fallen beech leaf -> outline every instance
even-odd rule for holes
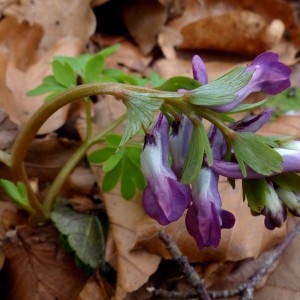
[[[62,234],[66,236],[69,244],[76,254],[84,264],[88,265],[93,268],[96,268],[103,259],[105,250],[105,234],[100,221],[96,215],[87,215],[81,214],[71,209],[61,202],[58,202],[51,214],[51,218],[57,228]]]
[[[40,24],[43,28],[45,33],[40,44],[41,49],[48,51],[54,46],[59,39],[67,37],[72,37],[81,40],[83,44],[87,43],[90,37],[94,33],[96,26],[96,20],[93,12],[90,6],[90,0],[82,1],[83,0],[72,1],[72,5],[69,3],[64,1],[54,0],[50,2],[44,1],[21,0],[20,3],[17,17],[24,19],[32,23]],[[46,12],[47,17],[44,16]]]
[[[2,201],[4,200],[0,201],[0,240],[4,240],[6,236],[6,232],[15,228],[19,225],[26,223],[28,218],[28,214],[23,210],[18,207],[15,203],[8,201]],[[1,198],[3,199],[4,198],[1,194]]]
[[[166,21],[167,17],[167,11],[159,2],[155,0],[147,1],[131,0],[126,2],[122,7],[122,16],[126,27],[131,35],[139,46],[143,54],[146,55],[150,53],[156,43],[156,36]]]
[[[81,292],[78,297],[77,300],[111,300],[114,294],[114,291],[112,287],[99,272],[95,272],[95,274],[90,278],[89,279]]]
[[[86,281],[85,277],[75,264],[74,258],[69,255],[61,248],[57,232],[51,227],[45,227],[37,229],[33,229],[27,226],[19,226],[16,231],[16,236],[8,238],[4,241],[4,250],[7,257],[7,271],[6,275],[7,283],[9,287],[8,291],[7,299],[24,300],[32,299],[39,300],[50,300],[54,299],[67,300],[71,300],[76,299]]]
[[[36,63],[32,65],[24,72],[17,68],[13,60],[9,60],[6,73],[6,85],[12,92],[13,96],[13,100],[10,104],[9,108],[5,110],[12,120],[16,123],[21,125],[25,123],[30,117],[44,102],[45,95],[30,97],[26,96],[26,93],[40,84],[44,76],[51,74],[51,64],[49,64],[53,59],[53,57],[58,55],[67,56],[75,56],[79,55],[82,49],[82,43],[80,40],[73,38],[65,38],[58,41],[48,53],[39,59]],[[66,105],[50,117],[43,125],[39,131],[39,134],[45,134],[54,131],[63,125],[67,117],[70,105]]]
[[[25,162],[28,173],[30,177],[34,177],[39,178],[39,184],[43,185],[44,184],[48,185],[55,177],[66,162],[75,151],[78,147],[78,143],[64,138],[59,138],[54,134],[50,134],[43,138],[39,138],[35,139],[30,147],[28,152],[25,158]]]
[[[15,139],[17,136],[19,131],[17,125],[12,122],[4,112],[0,111],[0,149],[2,150],[6,150],[11,148]]]
[[[126,72],[132,72],[130,71],[136,72],[140,75],[144,75],[146,71],[147,65],[151,62],[151,57],[149,56],[146,57],[143,55],[138,47],[127,40],[120,41],[121,46],[117,52],[107,58],[106,63],[106,68],[113,68],[122,69]]]
[[[273,47],[277,44],[283,35],[285,26],[281,20],[274,20],[269,24],[264,18],[259,15],[249,11],[236,11],[232,11],[222,15],[203,19],[189,24],[183,27],[181,31],[183,37],[183,41],[180,47],[186,49],[206,49],[233,52],[255,55],[265,51]]]
[[[117,260],[117,273],[118,275],[115,299],[118,300],[124,299],[125,295],[129,292],[133,292],[142,286],[156,270],[161,259],[159,256],[149,253],[143,249],[132,250],[133,242],[134,244],[136,225],[137,226],[140,219],[144,214],[139,197],[131,201],[127,201],[121,198],[119,189],[116,189],[111,192],[104,194],[103,197],[109,218],[110,222],[110,233],[115,245],[115,249],[111,253],[107,253],[107,260]]]
[[[278,264],[275,270],[269,277],[263,288],[257,291],[254,296],[255,300],[261,300],[270,299],[274,300],[291,299],[300,299],[300,288],[299,283],[300,277],[299,268],[300,270],[299,257],[300,237],[298,233],[298,235],[288,248],[284,252],[280,259]],[[293,220],[299,222],[297,218]]]

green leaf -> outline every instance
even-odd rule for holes
[[[84,71],[83,79],[84,83],[90,83],[95,82],[99,75],[103,70],[105,61],[103,56],[102,55],[98,53],[99,54],[95,55],[91,58],[89,60],[86,64]]]
[[[71,247],[82,262],[94,268],[98,266],[100,262],[104,260],[105,248],[105,234],[101,224],[97,216],[81,214],[62,204],[59,200],[54,210],[51,214],[51,218],[58,230],[63,234],[67,236],[68,242]]]
[[[110,158],[115,153],[116,149],[114,148],[107,147],[105,148],[98,149],[88,155],[88,159],[89,163],[94,164],[98,164],[103,162]]]
[[[36,88],[31,90],[26,93],[27,96],[35,96],[43,94],[52,92],[65,90],[65,87],[63,86],[55,80],[54,76],[48,76],[44,78],[42,84],[37,87]]]
[[[128,158],[131,162],[131,163],[139,168],[141,167],[140,162],[140,157],[142,149],[142,145],[140,148],[134,147],[126,147],[126,151]]]
[[[104,172],[108,172],[112,170],[120,161],[122,159],[125,152],[125,150],[123,149],[121,149],[114,154],[114,155],[107,159],[103,166],[103,170]]]
[[[221,105],[227,104],[235,99],[238,91],[245,87],[252,78],[253,72],[245,72],[248,66],[241,66],[234,69],[216,80],[202,86],[192,91],[190,94],[189,102],[196,105],[202,105],[206,106]]]
[[[144,176],[144,175],[141,170],[141,168],[136,166],[137,165],[131,164],[131,168],[133,177],[135,181],[136,187],[141,191],[143,191],[144,190],[146,186],[146,182]]]
[[[144,79],[138,76],[136,76],[128,74],[121,70],[115,69],[105,69],[104,71],[103,69],[103,74],[112,78],[117,82],[129,84],[134,85],[143,85],[147,80]]]
[[[83,74],[87,61],[94,55],[90,54],[86,53],[87,54],[83,54],[77,57],[56,56],[54,58],[55,61],[58,61],[64,64],[66,63],[70,65],[74,72],[82,77],[83,77]]]
[[[116,52],[117,51],[118,51],[121,45],[121,44],[116,43],[118,44],[115,44],[105,48],[98,53],[101,54],[105,59],[109,56],[110,56]]]
[[[105,140],[107,144],[111,147],[116,148],[118,148],[118,144],[119,145],[122,138],[120,135],[116,134],[108,134],[107,136],[106,134]]]
[[[266,199],[267,184],[265,180],[266,179],[245,179],[243,180],[242,181],[243,193],[247,198],[248,206],[255,212],[260,213],[263,208],[265,207]]]
[[[105,174],[103,179],[102,186],[102,190],[103,192],[107,192],[113,189],[117,184],[119,180],[122,170],[122,163],[120,160],[119,163],[110,171]]]
[[[246,165],[255,171],[263,175],[268,176],[272,175],[273,172],[281,172],[282,168],[281,164],[282,160],[281,156],[274,150],[270,146],[276,145],[272,138],[268,137],[266,138],[250,132],[241,132],[239,133],[235,133],[235,137],[232,139],[231,143],[237,160],[240,166],[243,175],[245,178],[247,174],[246,169]]]
[[[193,131],[187,155],[184,163],[182,177],[181,182],[185,184],[190,184],[194,180],[198,173],[200,168],[202,165],[204,153],[206,153],[208,158],[209,164],[213,163],[212,162],[212,155],[210,146],[204,126],[201,122],[193,127]]]
[[[33,210],[30,205],[28,200],[26,187],[23,182],[17,182],[17,184],[8,180],[4,179],[0,179],[0,185],[8,196],[14,201],[26,210],[31,213],[33,213]]]
[[[163,84],[166,80],[160,76],[157,72],[151,72],[148,76],[149,82],[152,87],[159,86]]]
[[[58,83],[59,83],[65,87],[71,87],[76,86],[77,82],[76,81],[76,77],[74,72],[71,66],[67,63],[63,63],[59,61],[55,60],[54,60],[52,64],[52,68],[54,76],[54,77]]]
[[[268,107],[272,108],[273,112],[273,118],[275,118],[280,117],[280,116],[290,112],[297,111],[300,109],[300,100],[299,102],[300,94],[300,88],[298,87],[292,87],[274,96],[268,98],[267,102],[265,104],[266,107]]]
[[[272,176],[272,181],[278,185],[281,188],[288,191],[292,191],[295,193],[300,194],[300,174],[293,172],[286,172],[288,173],[284,173],[274,176]]]
[[[155,89],[163,91],[169,91],[176,92],[180,89],[192,90],[200,87],[201,85],[201,83],[200,82],[190,78],[183,76],[179,76],[171,78],[165,82],[161,85],[157,87],[155,87]]]
[[[123,136],[119,146],[120,147],[123,145],[133,136],[141,129],[142,123],[145,127],[149,126],[153,118],[153,113],[159,110],[163,102],[164,101],[150,94],[141,94],[134,92],[130,92],[128,96],[124,101],[125,106],[127,107],[128,113],[128,122]]]

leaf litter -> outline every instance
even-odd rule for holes
[[[0,108],[17,127],[21,127],[43,102],[43,95],[28,99],[26,92],[40,84],[43,77],[51,72],[50,63],[56,55],[76,56],[87,51],[95,51],[116,41],[121,41],[121,49],[107,60],[107,66],[146,76],[155,70],[164,78],[179,75],[191,76],[191,57],[193,53],[201,53],[207,65],[211,80],[235,66],[249,61],[252,56],[265,50],[277,51],[283,61],[291,65],[296,64],[300,41],[299,36],[300,28],[297,16],[297,4],[273,0],[264,0],[253,6],[249,1],[195,1],[151,1],[147,2],[129,1],[119,6],[117,1],[75,1],[71,6],[56,0],[50,6],[42,1],[25,1],[9,1],[1,8],[3,17],[0,22],[0,59],[2,68],[0,74]],[[65,207],[60,211],[84,219],[91,218],[106,209],[110,225],[107,241],[105,258],[115,272],[117,279],[106,278],[98,269],[89,279],[74,263],[74,257],[61,249],[57,231],[50,227],[34,230],[24,223],[26,219],[17,206],[1,198],[1,261],[6,257],[7,267],[2,272],[9,270],[9,283],[5,299],[52,299],[59,294],[59,299],[134,299],[134,292],[142,297],[150,297],[143,286],[153,282],[154,276],[162,276],[162,282],[168,281],[160,267],[171,258],[156,235],[160,227],[143,212],[140,193],[133,201],[123,201],[118,187],[113,191],[98,195],[92,188],[96,180],[101,183],[103,176],[101,168],[93,167],[94,176],[90,172],[85,186],[75,185],[71,178],[61,191],[70,198],[69,202],[75,210]],[[224,202],[224,208],[234,213],[237,221],[233,229],[223,231],[219,248],[199,250],[185,230],[181,219],[165,228],[185,254],[196,265],[210,287],[216,287],[220,281],[235,283],[234,270],[239,267],[241,277],[251,273],[244,265],[275,245],[286,235],[287,227],[270,232],[264,228],[262,217],[252,217],[246,204],[242,202],[239,182],[234,191],[223,181],[220,188]],[[40,193],[43,194],[53,177],[47,166],[60,166],[70,154],[70,145],[76,146],[78,139],[68,135],[67,131],[52,133],[67,123],[72,117],[80,136],[84,136],[85,129],[81,114],[82,106],[72,115],[73,106],[63,108],[42,127],[39,134],[50,134],[54,141],[53,152],[44,155],[33,153],[27,157],[28,171],[33,164],[38,167],[29,173],[31,178],[38,178]],[[280,260],[279,266],[256,294],[257,299],[269,298],[276,299],[299,297],[297,250],[299,242],[298,237]],[[94,130],[98,130],[109,124],[124,112],[124,106],[110,96],[100,96],[93,107]],[[299,135],[299,118],[285,115],[266,125],[262,134],[288,134]],[[112,6],[116,18],[122,18],[123,30],[110,31],[98,26],[97,11]],[[9,148],[16,135],[13,133],[2,137],[3,149]],[[36,147],[51,148],[47,139],[39,139]],[[178,290],[187,288],[176,279]],[[77,171],[86,172],[83,161]],[[64,219],[60,216],[55,215],[56,222]],[[1,136],[8,128],[4,126],[1,130]],[[66,141],[61,145],[60,133]],[[85,199],[85,205],[80,207],[81,199]],[[136,10],[144,12],[137,15]]]

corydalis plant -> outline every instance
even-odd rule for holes
[[[156,155],[151,157],[148,153],[149,139],[146,134],[144,151],[141,157],[142,167],[146,175],[147,187],[143,197],[143,202],[146,212],[151,208],[156,207],[155,214],[148,214],[162,224],[178,219],[179,213],[183,214],[184,208],[188,208],[186,218],[187,231],[194,237],[198,247],[217,247],[221,237],[221,228],[230,228],[235,224],[234,216],[229,212],[222,209],[222,203],[218,188],[218,179],[220,174],[230,179],[243,179],[244,192],[248,195],[251,191],[247,184],[253,178],[260,178],[266,182],[260,193],[255,195],[259,201],[249,195],[249,205],[255,214],[265,214],[266,227],[270,229],[281,226],[286,217],[286,209],[284,203],[289,210],[299,212],[298,195],[275,190],[267,181],[270,176],[290,171],[300,171],[299,165],[289,170],[289,154],[295,158],[296,154],[278,149],[280,143],[274,138],[264,138],[255,134],[271,117],[272,112],[269,108],[256,116],[252,116],[227,125],[216,119],[217,112],[228,113],[239,110],[240,103],[249,95],[254,92],[263,92],[271,94],[277,94],[290,86],[290,69],[278,61],[278,55],[271,53],[264,53],[259,56],[247,67],[240,67],[210,84],[208,78],[204,63],[199,56],[195,56],[192,61],[194,79],[200,82],[201,86],[190,91],[185,90],[182,86],[179,90],[184,96],[184,102],[204,106],[210,108],[192,109],[177,105],[182,109],[180,114],[165,112],[172,128],[168,140],[165,133],[170,131],[164,128],[164,146],[153,142],[151,146]],[[153,172],[153,166],[162,165],[159,159],[163,150],[164,162],[164,169],[168,169],[170,174],[166,152],[170,144],[172,163],[172,180],[177,177],[176,185],[180,190],[168,189],[157,173]],[[187,185],[180,186],[180,182],[191,185],[192,195],[190,205],[185,204],[187,197],[176,197],[180,194],[187,194]],[[202,118],[206,118],[213,124],[208,134],[203,132]],[[152,130],[159,131],[160,127],[158,121]],[[168,193],[166,198],[161,191],[164,186]],[[168,219],[161,221],[167,213]],[[181,208],[174,211],[174,207]],[[174,199],[170,201],[173,193]],[[164,127],[167,122],[165,118]]]
[[[106,69],[104,63],[106,57],[117,50],[115,46],[104,50],[94,56],[84,55],[77,58],[56,58],[53,63],[53,75],[44,79],[42,84],[28,94],[35,95],[45,93],[49,94],[45,103],[26,123],[15,142],[10,154],[1,153],[0,159],[11,169],[13,183],[2,180],[1,185],[10,195],[12,199],[29,212],[36,224],[42,224],[51,217],[59,229],[59,222],[52,216],[65,215],[63,210],[57,213],[60,206],[54,206],[64,181],[92,146],[98,146],[97,152],[90,155],[90,163],[101,163],[106,174],[100,186],[102,191],[109,191],[121,180],[121,194],[126,199],[133,199],[136,189],[144,189],[145,183],[140,171],[139,154],[142,147],[141,142],[133,138],[142,128],[146,133],[144,149],[141,155],[141,163],[147,182],[143,197],[143,203],[147,213],[164,225],[176,220],[188,209],[186,220],[187,227],[199,246],[218,246],[222,228],[232,227],[234,223],[233,215],[223,209],[217,185],[220,174],[232,179],[241,178],[248,181],[253,178],[264,179],[279,194],[289,211],[297,212],[296,204],[299,191],[281,176],[283,172],[300,170],[297,166],[290,165],[298,150],[285,149],[276,138],[258,136],[254,132],[268,120],[269,112],[234,123],[228,124],[222,120],[229,118],[229,114],[251,109],[262,104],[240,104],[249,93],[260,91],[276,94],[290,85],[290,69],[279,62],[276,53],[263,53],[248,66],[239,66],[215,81],[208,82],[205,67],[200,57],[195,56],[192,63],[194,79],[181,76],[172,78],[155,88],[135,85],[146,81],[112,70]],[[44,200],[32,190],[24,165],[24,159],[31,143],[42,124],[61,107],[79,99],[83,100],[86,110],[86,136],[78,149],[64,166],[50,186]],[[123,102],[128,111],[102,131],[95,133],[92,129],[92,108],[89,96],[108,94]],[[252,212],[275,216],[275,211],[266,197],[258,197],[264,199],[258,203],[254,201],[249,202]],[[116,138],[115,129],[127,119],[127,123],[123,135]],[[202,122],[204,118],[212,123],[212,128],[208,134]],[[148,129],[153,121],[153,113],[162,112],[152,129]],[[173,164],[168,165],[170,149]],[[299,183],[298,178],[294,176],[294,182]],[[281,189],[290,193],[281,193]]]

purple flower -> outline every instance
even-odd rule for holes
[[[194,55],[192,59],[192,64],[193,78],[203,84],[207,84],[208,82],[208,77],[206,69],[204,63],[201,58],[197,55]]]
[[[172,159],[172,169],[176,175],[179,180],[182,175],[182,170],[188,150],[192,134],[193,127],[192,123],[189,118],[182,114],[180,121],[174,121],[172,125],[172,129],[171,134],[169,139],[170,147],[170,151]]]
[[[143,194],[143,205],[146,212],[149,216],[157,220],[161,225],[165,225],[180,218],[183,213],[190,203],[191,193],[189,186],[183,184],[178,181],[174,173],[169,166],[168,161],[168,156],[169,150],[168,141],[169,125],[166,119],[161,113],[152,129],[151,133],[145,136],[145,142],[143,151],[141,155],[141,165],[146,178],[147,184]]]
[[[197,177],[192,184],[192,195],[193,203],[188,210],[186,217],[186,226],[188,231],[194,238],[199,248],[208,247],[217,247],[220,241],[221,235],[221,228],[230,228],[234,225],[235,219],[231,213],[221,208],[221,200],[218,188],[218,175],[213,172],[208,168],[201,168]]]
[[[241,102],[250,94],[256,92],[264,92],[268,94],[274,95],[279,93],[287,88],[291,85],[290,79],[291,69],[285,65],[279,62],[279,56],[275,53],[269,52],[265,52],[255,58],[245,71],[246,72],[253,72],[252,77],[247,85],[237,92],[236,98],[232,101],[226,104],[211,107],[212,110],[222,112],[226,112],[231,110],[237,106]]]

